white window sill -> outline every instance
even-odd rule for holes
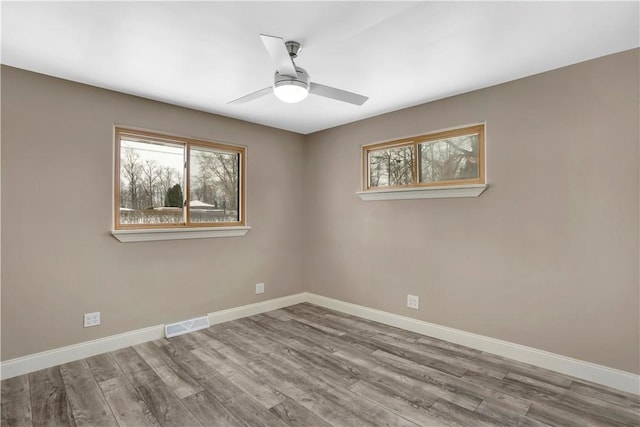
[[[229,237],[240,237],[245,235],[252,228],[247,226],[237,226],[232,227],[181,228],[156,229],[134,230],[113,230],[111,233],[117,240],[123,243],[151,241],[186,239],[212,238]]]
[[[393,200],[410,199],[439,198],[450,198],[473,197],[477,197],[487,188],[487,184],[471,184],[469,185],[431,187],[420,187],[397,189],[376,190],[362,191],[356,193],[363,201]]]

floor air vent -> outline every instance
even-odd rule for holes
[[[170,338],[176,336],[203,329],[210,327],[208,316],[205,316],[171,324],[165,325],[165,332],[166,338]]]

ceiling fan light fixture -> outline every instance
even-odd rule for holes
[[[279,100],[288,103],[296,103],[302,101],[311,93],[315,95],[359,106],[366,102],[368,97],[333,87],[311,82],[308,74],[303,68],[296,66],[293,60],[301,51],[300,43],[293,41],[285,41],[280,37],[259,34],[263,44],[276,65],[276,70],[272,86],[264,88],[229,102],[229,104],[241,104],[268,95],[273,92]]]
[[[308,86],[295,81],[289,81],[287,82],[280,82],[274,85],[274,92],[277,97],[282,101],[288,103],[296,103],[301,101],[305,99],[308,95]]]
[[[297,77],[286,76],[276,72],[275,75],[273,89],[275,95],[282,101],[288,103],[296,103],[305,99],[309,93],[309,78],[307,72],[301,68],[296,67]]]

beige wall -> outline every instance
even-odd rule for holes
[[[305,265],[306,290],[319,294],[628,371],[639,373],[639,164],[639,54],[634,50],[309,135],[307,139]],[[488,190],[478,199],[440,199],[363,202],[355,194],[360,188],[360,145],[419,134],[450,127],[486,121]],[[422,297],[419,312],[405,308],[408,292]]]
[[[2,360],[306,290],[312,292],[633,372],[639,373],[639,157],[638,54],[635,50],[309,135],[303,136],[3,67],[2,72]],[[111,237],[112,129],[115,123],[248,146],[248,224],[254,228],[243,238],[211,239],[123,244]],[[363,202],[354,194],[360,187],[360,145],[486,121],[489,188],[480,198]],[[82,329],[82,313],[101,310],[103,325],[97,328]],[[407,292],[421,296],[420,311],[404,308]],[[265,281],[268,291],[262,296],[254,295],[254,283]]]
[[[154,325],[204,315],[208,312],[301,292],[303,288],[301,239],[303,192],[301,181],[304,150],[304,136],[172,106],[10,68],[2,67],[2,360]],[[113,130],[114,123],[248,146],[248,224],[253,228],[245,237],[122,244],[111,237]],[[101,311],[101,327],[84,329],[82,325],[83,312]],[[256,297],[254,285],[265,281],[266,293]]]

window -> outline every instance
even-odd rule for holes
[[[116,128],[115,184],[114,213],[116,230],[167,228],[223,227],[245,225],[244,198],[245,148],[241,147],[121,128]]]
[[[365,191],[376,190],[457,186],[469,184],[484,184],[484,125],[478,125],[453,130],[371,145],[363,146],[363,186]]]

